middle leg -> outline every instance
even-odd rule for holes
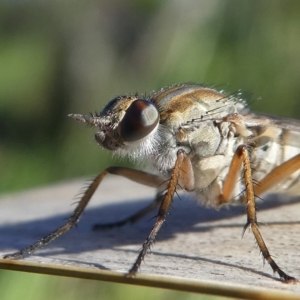
[[[232,160],[228,175],[224,184],[223,193],[220,197],[220,204],[228,202],[232,196],[235,184],[239,176],[242,165],[244,169],[245,193],[244,201],[242,201],[246,204],[247,216],[247,221],[244,227],[244,231],[250,227],[258,245],[261,252],[265,260],[267,260],[272,269],[274,273],[278,273],[281,279],[286,282],[296,282],[295,278],[290,276],[283,271],[272,258],[268,249],[259,230],[256,213],[256,200],[255,202],[257,196],[256,191],[260,191],[263,190],[264,184],[260,185],[256,189],[253,183],[252,176],[250,160],[248,152],[245,145],[240,145],[237,149]],[[264,179],[261,181],[264,183]],[[268,181],[268,175],[267,178],[267,183]]]

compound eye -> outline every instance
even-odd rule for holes
[[[128,142],[133,142],[141,139],[145,137],[153,131],[157,125],[159,121],[159,113],[158,111],[152,102],[145,100],[140,99],[133,101],[127,110],[121,122],[120,127],[120,132],[123,139]]]

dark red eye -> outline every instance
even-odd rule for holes
[[[122,120],[120,125],[121,135],[124,140],[130,142],[136,141],[145,137],[152,132],[157,125],[159,121],[159,115],[158,111],[154,105],[154,104],[146,100],[138,99],[133,102],[127,110]]]

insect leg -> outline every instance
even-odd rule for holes
[[[95,224],[93,227],[94,230],[98,230],[109,229],[115,227],[120,227],[127,224],[131,223],[131,224],[136,222],[144,216],[150,212],[155,209],[162,203],[163,197],[160,191],[165,190],[167,182],[160,178],[153,178],[154,175],[147,174],[147,178],[145,178],[147,182],[139,182],[150,186],[150,182],[155,184],[151,186],[158,186],[159,183],[159,189],[156,196],[155,200],[150,204],[144,208],[130,216],[120,221],[111,223],[101,224]],[[190,163],[183,165],[181,171],[184,176],[179,177],[179,186],[184,187],[186,190],[190,191],[194,189],[194,183],[195,185],[194,179],[193,170]],[[139,173],[132,173],[130,179],[134,180],[134,181],[138,182],[140,175]],[[124,168],[123,168],[121,173],[117,175],[122,175],[129,178],[129,170]],[[133,177],[137,176],[138,178]]]
[[[116,222],[100,224],[94,224],[93,229],[94,230],[99,230],[110,229],[115,227],[119,227],[123,226],[127,224],[132,224],[136,222],[146,215],[150,212],[157,208],[158,208],[162,201],[162,197],[161,193],[157,193],[156,197],[152,203],[138,211],[132,215],[126,218]]]
[[[142,245],[142,249],[139,254],[135,262],[132,267],[129,271],[127,275],[130,276],[134,276],[138,270],[147,252],[153,243],[155,239],[157,234],[162,226],[165,220],[175,192],[178,184],[183,188],[186,186],[182,186],[185,183],[187,183],[188,190],[193,188],[194,177],[191,162],[188,156],[182,149],[177,152],[177,159],[174,167],[171,174],[171,177],[168,184],[167,190],[163,197],[158,213],[156,221],[150,233],[147,238]]]
[[[275,168],[260,181],[259,184],[254,186],[255,195],[260,195],[266,192],[287,177],[300,169],[300,153],[287,161],[283,163],[279,166]]]
[[[158,176],[146,173],[141,171],[128,168],[116,167],[109,167],[103,171],[94,179],[85,192],[75,209],[73,213],[66,223],[48,235],[34,243],[17,252],[10,254],[5,255],[3,258],[6,259],[20,259],[26,255],[31,253],[53,241],[55,239],[69,230],[77,223],[84,210],[94,193],[103,179],[107,174],[111,174],[120,175],[132,180],[136,181],[138,183],[144,184],[152,187],[156,187],[163,182],[163,179]]]
[[[246,146],[242,145],[237,148],[238,155],[242,158],[244,169],[244,177],[246,190],[247,208],[246,206],[247,212],[247,222],[244,227],[244,232],[249,226],[253,233],[257,243],[263,256],[265,260],[267,260],[273,270],[273,272],[278,274],[283,281],[288,282],[296,282],[295,278],[290,276],[283,271],[281,269],[276,263],[271,256],[269,252],[261,234],[258,227],[256,212],[255,197],[256,197],[254,187],[252,180],[251,168],[249,156]]]
[[[219,197],[219,205],[224,204],[228,202],[232,197],[233,192],[235,188],[236,183],[240,175],[240,171],[242,166],[242,157],[240,151],[240,150],[235,151],[235,152],[231,162],[229,170],[225,181],[223,187],[222,193]]]

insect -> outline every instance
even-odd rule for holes
[[[86,115],[74,114],[68,115],[76,120],[97,128],[95,138],[99,145],[122,157],[128,157],[138,163],[142,162],[152,166],[154,174],[135,169],[123,167],[109,167],[100,173],[88,187],[71,216],[65,224],[42,239],[18,252],[6,255],[5,259],[18,259],[39,249],[66,232],[76,224],[96,189],[107,174],[121,175],[138,183],[157,188],[160,192],[153,203],[129,217],[116,223],[94,226],[95,229],[107,227],[121,226],[127,223],[133,223],[150,211],[157,208],[158,212],[152,229],[143,244],[141,250],[132,267],[128,272],[128,276],[135,275],[155,238],[166,219],[170,205],[178,188],[194,193],[201,204],[217,208],[222,205],[240,203],[246,206],[247,220],[243,230],[250,228],[265,260],[284,282],[297,282],[295,278],[285,273],[272,258],[258,228],[255,203],[257,198],[267,193],[299,194],[300,180],[300,149],[299,134],[300,122],[252,113],[247,107],[246,102],[238,97],[207,87],[195,84],[178,84],[156,91],[147,96],[135,94],[118,96],[109,102],[101,113]]]

